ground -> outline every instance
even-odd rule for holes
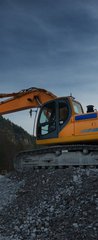
[[[67,169],[50,169],[32,170],[26,173],[21,173],[11,172],[5,176],[0,176],[0,240],[67,240],[98,240],[98,169],[81,169],[77,168],[75,169],[69,168]]]

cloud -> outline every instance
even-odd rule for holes
[[[60,95],[68,95],[71,91],[74,94],[83,97],[87,95],[89,99],[92,88],[96,98],[97,94],[96,90],[98,86],[97,77],[98,79],[98,0],[86,0],[88,1],[80,0],[59,0],[55,1],[51,0],[39,0],[35,1],[29,0],[1,0],[0,3],[0,86],[1,92],[8,92],[20,90],[24,88],[28,88],[32,86],[42,87],[50,90]]]

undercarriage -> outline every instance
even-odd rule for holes
[[[57,168],[76,167],[92,167],[97,168],[98,166],[98,146],[96,145],[91,145],[80,144],[76,145],[69,145],[51,146],[34,150],[27,151],[23,151],[18,153],[14,160],[14,166],[15,170],[22,172],[23,171],[27,171],[32,168],[50,168],[52,167]]]

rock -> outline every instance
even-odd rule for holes
[[[76,228],[78,228],[78,224],[77,223],[73,223],[73,227]]]
[[[20,175],[14,172],[5,178],[1,178],[0,187],[0,232],[0,240],[45,240],[43,239],[52,240],[80,240],[84,239],[89,240],[93,240],[97,239],[98,233],[98,171],[88,170],[79,169],[60,169],[56,170],[50,169],[47,170],[44,169],[40,170],[36,170],[24,173]]]
[[[36,237],[36,233],[31,233],[31,239],[34,240],[32,239]]]
[[[52,213],[54,211],[54,207],[52,205],[49,209],[50,212]]]
[[[19,232],[20,230],[21,229],[17,226],[14,227],[15,231]]]

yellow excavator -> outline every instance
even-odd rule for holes
[[[39,109],[37,116],[36,133],[36,140],[37,144],[42,146],[39,149],[24,151],[18,153],[14,160],[14,168],[18,171],[26,171],[31,168],[63,167],[74,166],[93,166],[98,167],[98,114],[97,110],[94,110],[94,105],[87,105],[87,113],[84,113],[82,105],[71,96],[63,97],[58,97],[52,93],[44,89],[31,87],[31,88],[22,90],[16,93],[0,94],[1,101],[0,102],[0,114],[2,115],[22,110],[35,108]]]

